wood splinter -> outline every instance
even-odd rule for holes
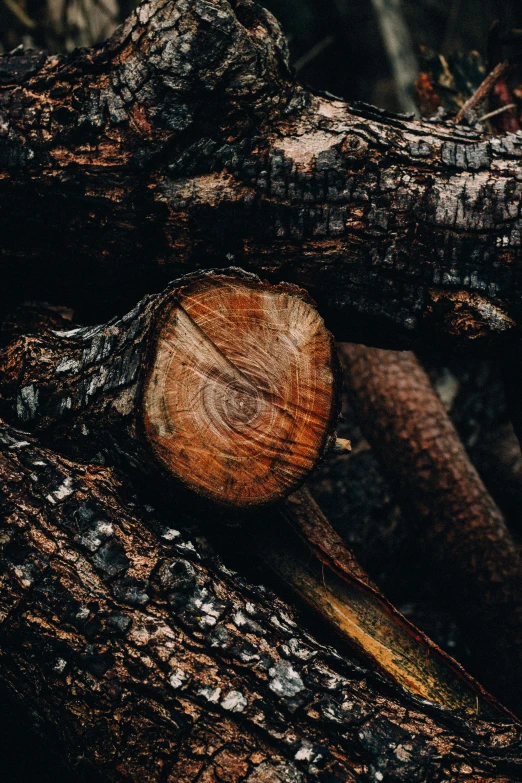
[[[329,331],[305,291],[288,284],[273,286],[236,269],[229,273],[205,273],[176,281],[163,293],[148,297],[122,319],[101,326],[20,336],[4,350],[1,375],[3,399],[19,421],[63,444],[82,460],[100,454],[109,461],[123,457],[140,469],[158,468],[170,478],[177,477],[194,492],[230,507],[252,507],[274,502],[296,489],[334,443],[338,406],[335,348]]]

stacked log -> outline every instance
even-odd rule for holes
[[[0,364],[0,496],[4,513],[0,525],[0,651],[3,681],[60,744],[77,774],[96,772],[113,781],[265,783],[373,780],[522,781],[520,722],[395,610],[358,565],[301,485],[335,447],[340,385],[333,338],[356,338],[401,347],[419,340],[507,350],[518,341],[520,236],[518,166],[522,152],[518,134],[492,141],[471,128],[429,124],[313,94],[296,83],[288,65],[286,42],[274,18],[251,0],[149,0],[103,46],[64,57],[15,52],[0,59],[0,183],[3,308],[34,297],[72,308],[80,324],[63,324],[55,310],[21,309],[3,325]],[[298,626],[313,621],[255,583],[261,574],[319,616],[315,635]],[[240,574],[224,563],[235,545],[239,553]],[[165,286],[177,273],[192,273]]]

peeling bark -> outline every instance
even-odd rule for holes
[[[485,718],[500,720],[513,717],[454,660],[401,614],[371,581],[329,523],[306,489],[301,489],[285,500],[281,508],[288,525],[265,523],[254,528],[248,527],[241,539],[298,599],[318,614],[323,624],[333,630],[342,644],[348,642],[349,648],[359,653],[375,669],[411,693],[444,707],[472,714],[480,713]]]
[[[288,69],[286,44],[274,17],[250,0],[152,0],[144,3],[106,45],[61,57],[29,53],[1,58],[1,169],[0,182],[2,273],[7,292],[22,288],[80,304],[91,318],[95,303],[125,304],[183,271],[234,264],[272,277],[300,283],[315,297],[338,337],[396,344],[416,340],[500,341],[519,332],[521,292],[520,166],[522,147],[520,133],[490,138],[470,128],[413,121],[362,105],[353,107],[301,88]],[[12,231],[23,218],[24,232]]]
[[[512,674],[519,668],[522,657],[522,564],[518,550],[505,524],[503,517],[472,464],[442,404],[414,355],[407,352],[391,352],[345,344],[341,350],[346,386],[366,437],[370,440],[385,472],[392,480],[404,512],[416,518],[420,553],[426,566],[428,578],[436,580],[450,607],[467,631],[474,656],[475,673],[491,691],[515,710],[520,711],[522,703],[522,683]]]
[[[189,529],[176,513],[164,524],[151,512],[121,499],[119,484],[107,469],[76,465],[37,445],[30,437],[2,425],[0,429],[0,493],[3,511],[1,524],[0,637],[1,678],[64,744],[71,764],[89,778],[93,767],[111,781],[168,781],[172,783],[224,780],[234,783],[299,783],[316,780],[474,781],[503,783],[522,780],[521,737],[519,725],[488,723],[417,700],[318,643],[304,630],[290,608],[267,591],[233,573],[213,554],[197,529]]]

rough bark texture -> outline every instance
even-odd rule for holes
[[[181,272],[233,263],[308,286],[340,336],[390,341],[455,337],[490,342],[517,335],[520,318],[520,136],[489,139],[469,129],[423,124],[307,92],[295,83],[287,65],[286,44],[274,19],[250,0],[151,0],[104,46],[61,58],[27,53],[0,60],[0,193],[3,296],[48,296],[82,306],[91,319],[99,309],[121,307]],[[283,783],[311,780],[522,780],[519,727],[495,726],[426,704],[352,665],[299,631],[285,606],[221,566],[201,542],[166,525],[162,543],[142,524],[140,512],[121,504],[111,475],[98,468],[73,466],[6,428],[1,436],[0,484],[6,506],[1,543],[5,578],[0,587],[2,677],[69,742],[75,762],[85,755],[112,780]],[[67,336],[75,350],[59,356],[57,335],[24,338],[4,353],[4,400],[23,423],[74,447],[82,457],[145,466],[150,453],[139,444],[135,415],[154,306],[150,298],[122,321]]]
[[[507,529],[501,513],[488,493],[470,461],[442,404],[414,355],[407,352],[390,352],[345,344],[341,351],[347,389],[360,418],[362,428],[373,445],[384,469],[393,480],[404,511],[415,515],[418,521],[419,546],[426,564],[432,564],[435,577],[468,631],[475,656],[476,674],[493,692],[516,710],[520,710],[522,703],[522,683],[511,674],[519,668],[522,652],[522,566],[518,550]]]
[[[42,329],[22,317],[21,327],[29,331],[14,338],[0,353],[0,399],[12,417],[83,460],[96,459],[138,468],[145,475],[174,479],[203,496],[232,507],[258,506],[277,500],[298,487],[333,443],[338,415],[338,365],[332,338],[306,294],[295,286],[262,284],[257,277],[234,270],[230,274],[204,273],[174,282],[161,294],[145,298],[125,317],[94,328],[46,329],[49,316],[45,311],[40,321]]]
[[[65,291],[88,309],[97,301],[126,302],[182,271],[230,263],[303,285],[312,293],[339,337],[360,337],[388,343],[417,338],[499,339],[518,330],[521,297],[520,134],[493,139],[466,127],[410,121],[366,106],[349,107],[341,101],[309,92],[296,84],[288,68],[286,43],[274,18],[251,0],[153,0],[145,2],[105,46],[61,57],[30,53],[2,58],[0,202],[3,216],[0,231],[5,291],[24,285],[65,300]],[[12,231],[23,218],[24,232]]]
[[[289,492],[288,474],[292,459],[302,468],[304,445],[318,427],[323,441],[336,417],[332,342],[316,312],[295,286],[266,286],[236,271],[228,275],[205,274],[173,283],[166,292],[144,301],[126,318],[101,327],[63,331],[63,317],[45,308],[21,308],[2,331],[11,341],[0,358],[1,398],[24,423],[33,424],[48,442],[57,443],[71,455],[103,457],[104,461],[137,468],[154,476],[162,464],[163,490],[173,497],[173,477],[202,492],[214,482],[214,497],[225,502],[215,487],[221,487],[220,465],[211,460],[214,432],[220,435],[219,460],[227,445],[224,467],[232,463],[234,485],[242,495],[232,505],[237,508],[252,505],[251,496],[259,486],[264,440],[271,439],[273,451],[284,433],[284,491]],[[305,490],[289,499],[286,511],[296,523],[296,533],[273,530],[270,535],[252,533],[252,519],[243,519],[246,534],[234,533],[342,639],[363,652],[377,669],[413,693],[450,708],[475,712],[478,703],[482,715],[502,715],[502,710],[457,664],[405,620],[368,579]],[[258,427],[252,409],[258,390],[270,400],[269,420]],[[246,405],[231,428],[231,442],[223,445],[223,404],[226,416],[234,414],[234,403]],[[155,455],[158,431],[170,450],[169,459],[159,460],[155,470],[150,464],[150,441]],[[284,358],[275,356],[288,344],[299,366],[290,374]],[[307,392],[309,376],[302,353],[313,360],[313,375],[320,380]],[[300,449],[293,449],[286,422],[302,430],[295,438]],[[250,324],[256,314],[261,321],[252,332],[240,328],[246,316]],[[182,386],[189,386],[186,404],[178,403]],[[178,373],[172,391],[164,391],[172,373]],[[252,486],[240,490],[240,469]],[[169,463],[180,458],[178,452],[185,458],[182,471]],[[271,457],[270,467],[277,477],[278,458]],[[156,410],[161,422],[146,425]],[[207,473],[206,482],[197,484],[195,475]],[[274,411],[282,420],[270,427]],[[195,368],[196,385],[192,384],[191,368]],[[196,455],[186,467],[186,454]],[[120,369],[132,365],[132,374]]]
[[[113,781],[221,781],[259,783],[370,780],[419,781],[433,780],[490,782],[522,781],[521,737],[518,725],[484,723],[480,718],[466,718],[405,695],[323,646],[299,628],[291,610],[262,587],[256,587],[228,569],[212,554],[198,530],[185,531],[183,519],[171,516],[167,524],[156,522],[154,513],[119,499],[117,484],[109,470],[74,464],[40,447],[24,434],[2,426],[0,430],[0,490],[2,499],[0,608],[1,676],[34,713],[66,743],[72,764],[93,779],[92,767]]]

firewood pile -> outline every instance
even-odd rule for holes
[[[0,232],[3,279],[0,300],[0,657],[4,695],[55,749],[72,779],[164,783],[338,783],[346,781],[522,781],[522,565],[512,517],[520,493],[520,388],[522,131],[514,68],[499,32],[492,33],[491,67],[425,50],[415,92],[426,119],[339,99],[303,85],[290,63],[287,40],[273,14],[252,0],[143,0],[106,42],[59,55],[19,46],[0,57]],[[394,603],[375,563],[395,560],[395,575],[411,567],[395,553],[407,537],[422,581],[455,619],[469,652],[458,660]],[[450,416],[469,356],[503,363],[506,381],[503,421],[461,437],[472,416]],[[343,488],[368,515],[377,491],[394,495],[378,502],[381,521],[365,554],[350,548],[349,519],[334,527],[317,500],[327,493],[327,506],[345,509],[331,475],[350,464]],[[427,373],[413,350],[444,357],[444,371]],[[390,30],[396,10],[379,17],[390,57],[395,50]],[[106,6],[107,19],[92,37],[103,38],[122,9]],[[298,73],[331,44],[322,42],[298,62]],[[29,10],[17,5],[19,23],[31,26]],[[414,85],[401,95],[403,109],[413,102]],[[402,64],[390,63],[399,87]]]

